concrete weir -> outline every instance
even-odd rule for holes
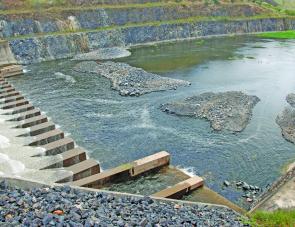
[[[73,139],[66,137],[64,132],[56,127],[54,123],[48,120],[47,116],[41,113],[40,109],[36,108],[19,92],[5,79],[9,77],[22,74],[22,67],[18,65],[11,65],[0,68],[0,113],[4,118],[11,130],[16,130],[15,140],[22,139],[26,141],[21,144],[24,150],[30,148],[31,156],[26,158],[30,163],[41,161],[36,167],[40,173],[38,177],[49,172],[61,170],[65,173],[52,178],[52,183],[65,183],[74,186],[93,188],[99,189],[117,182],[122,182],[135,179],[141,176],[145,176],[153,172],[158,172],[164,168],[169,168],[170,160],[170,155],[167,151],[162,151],[129,163],[105,171],[101,171],[100,165],[97,161],[87,157],[86,151],[76,145]],[[179,199],[183,196],[195,190],[203,185],[203,179],[199,177],[191,177],[186,174],[186,180],[168,188],[152,195],[156,197],[167,198],[175,198]],[[34,149],[39,149],[43,152],[35,152]],[[42,180],[35,177],[33,180]],[[43,163],[43,159],[48,161]],[[176,169],[177,171],[182,172],[181,170]]]

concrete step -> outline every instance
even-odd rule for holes
[[[55,155],[60,154],[64,152],[74,148],[74,141],[70,138],[64,138],[60,140],[59,140],[46,144],[42,146],[41,147],[45,149],[45,154],[48,155]]]
[[[43,115],[38,115],[40,116],[36,116],[28,119],[23,120],[17,127],[18,128],[26,128],[31,127],[35,125],[41,124],[48,121],[47,116]]]
[[[2,84],[0,87],[0,91],[1,90],[12,87],[11,84],[7,83],[6,84]]]
[[[24,99],[16,101],[8,103],[7,103],[1,106],[2,109],[10,109],[16,107],[18,107],[24,105],[29,104],[29,101],[28,101]]]
[[[58,129],[55,129],[35,136],[34,141],[31,142],[27,145],[32,146],[39,146],[47,144],[64,138],[64,132],[62,130]]]
[[[34,109],[20,113],[16,114],[18,115],[14,117],[9,120],[10,121],[20,121],[31,118],[36,116],[41,115],[41,113],[40,109],[36,108],[34,108]]]
[[[100,188],[106,185],[117,182],[122,181],[126,181],[131,179],[141,174],[149,172],[158,170],[163,167],[169,165],[170,159],[170,154],[164,151],[152,155],[138,160],[130,163],[124,164],[113,169],[107,170],[101,173],[84,178],[70,183],[71,184],[77,186],[95,188]]]
[[[198,176],[194,176],[171,187],[165,189],[152,195],[152,197],[158,197],[174,199],[180,199],[185,195],[186,195],[200,187],[202,187],[204,184],[204,179]]]
[[[12,87],[2,89],[1,91],[0,89],[0,94],[4,94],[8,93],[12,91],[15,91],[15,88],[11,86]]]
[[[4,99],[0,101],[0,104],[7,103],[20,100],[24,99],[24,97],[23,96],[19,94],[19,95],[9,97],[5,98]]]
[[[10,85],[7,81],[0,81],[0,87],[1,89],[5,87],[3,86]]]
[[[0,69],[0,75],[4,78],[5,78],[9,77],[23,74],[23,70],[21,65],[10,65],[12,66],[7,66]]]
[[[0,94],[0,99],[10,97],[15,96],[20,94],[20,92],[16,91],[11,91],[11,92]]]
[[[82,179],[86,177],[100,173],[100,166],[98,162],[92,159],[88,159],[86,160],[81,162],[74,165],[70,166],[66,168],[67,171],[71,171],[73,173],[73,177],[71,178],[66,178],[58,181],[55,183],[63,183],[71,181],[71,180],[74,181]]]
[[[52,122],[49,121],[47,122],[33,126],[29,128],[29,131],[28,135],[33,136],[35,136],[55,129],[55,124]]]
[[[35,109],[34,108],[34,107],[33,105],[29,103],[29,104],[24,105],[16,107],[12,109],[11,109],[9,113],[12,114],[16,114],[21,113],[31,110]]]
[[[78,147],[64,152],[60,154],[62,156],[62,160],[61,160],[56,163],[52,164],[47,167],[43,168],[45,169],[48,169],[64,167],[68,167],[74,165],[87,159],[86,153],[82,148]]]
[[[170,164],[170,155],[168,152],[164,151],[157,153],[143,158],[136,161],[134,161],[133,167],[131,170],[131,174],[133,177],[139,175],[148,171],[151,169],[160,168],[163,166],[166,166]]]

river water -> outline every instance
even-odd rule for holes
[[[71,70],[76,63],[70,60],[55,61],[27,66],[28,73],[10,80],[35,105],[44,111],[81,146],[89,151],[89,156],[98,160],[104,170],[163,150],[169,151],[172,156],[172,164],[188,170],[198,175],[205,177],[207,186],[233,201],[237,201],[240,195],[229,188],[224,190],[221,186],[224,180],[242,180],[252,184],[264,187],[280,176],[285,165],[295,159],[295,146],[284,140],[275,119],[287,104],[285,98],[288,93],[295,92],[295,41],[287,41],[264,40],[251,37],[238,37],[234,38],[217,38],[200,41],[190,41],[133,48],[131,56],[118,60],[161,75],[190,81],[192,86],[171,91],[151,93],[140,97],[121,97],[117,91],[111,90],[109,81],[98,76],[76,73]],[[248,94],[258,96],[261,100],[254,109],[252,121],[242,133],[213,132],[208,122],[204,120],[168,115],[159,110],[160,104],[209,91],[228,91],[231,90],[242,91]]]

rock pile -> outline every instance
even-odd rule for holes
[[[237,189],[238,190],[243,190],[244,194],[241,196],[245,198],[247,202],[251,203],[255,201],[257,197],[257,196],[261,191],[260,187],[249,184],[243,181],[232,182],[232,183],[226,180],[225,179],[224,183],[223,183],[225,187],[229,187],[231,186]]]
[[[294,143],[295,143],[295,98],[295,94],[293,93],[291,93],[287,95],[286,100],[290,105],[292,107],[286,107],[281,114],[278,115],[276,119],[276,123],[280,126],[282,132],[282,136],[288,141]]]
[[[190,85],[190,82],[174,79],[164,77],[151,73],[149,73],[140,68],[136,68],[124,63],[117,63],[108,61],[103,63],[97,63],[93,61],[88,62],[82,62],[78,64],[74,67],[74,71],[84,73],[93,73],[107,78],[111,80],[112,84],[112,88],[119,91],[121,96],[139,96],[148,93],[158,91],[163,91],[167,90],[176,89],[180,86],[186,86]]]
[[[205,93],[195,96],[187,98],[183,100],[170,103],[162,105],[161,108],[164,112],[181,116],[188,116],[200,118],[204,118],[210,121],[212,129],[219,131],[222,130],[227,130],[233,132],[238,132],[242,131],[246,127],[249,122],[252,115],[252,111],[254,107],[260,100],[257,96],[250,96],[238,91],[230,91],[228,92],[223,92],[217,93],[209,92]]]
[[[113,47],[111,48],[105,48],[97,49],[97,50],[86,53],[76,55],[73,59],[74,60],[107,60],[120,58],[130,56],[131,54],[129,51],[123,48],[117,47]]]
[[[49,188],[38,188],[30,190],[25,190],[14,188],[8,188],[5,181],[0,184],[0,225],[4,223],[13,226],[90,226],[174,226],[243,226],[239,220],[240,216],[228,208],[203,205],[195,205],[191,206],[178,204],[170,202],[162,202],[154,200],[148,197],[137,197],[127,196],[115,197],[110,194],[98,192],[87,192],[75,189],[68,186]]]

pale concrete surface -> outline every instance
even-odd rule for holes
[[[272,196],[259,207],[259,209],[261,209],[271,211],[278,209],[286,209],[295,208],[295,177],[294,177],[286,183]]]

